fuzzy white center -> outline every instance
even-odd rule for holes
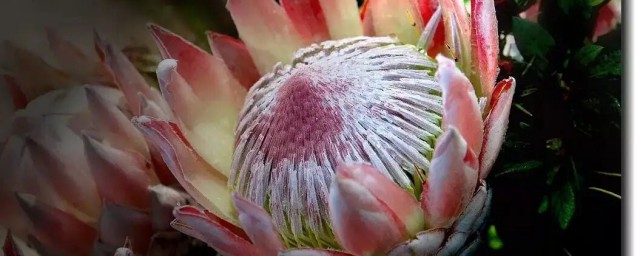
[[[335,41],[328,41],[302,49],[297,52],[291,65],[278,65],[254,85],[248,94],[236,133],[237,137],[229,184],[231,188],[269,211],[286,242],[292,246],[334,246],[327,206],[330,182],[338,163],[361,161],[369,162],[384,174],[409,192],[414,192],[414,185],[428,168],[435,139],[441,132],[442,100],[439,86],[433,77],[436,64],[413,46],[399,44],[397,40],[386,37],[359,37]]]

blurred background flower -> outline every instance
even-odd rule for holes
[[[155,71],[159,56],[146,29],[146,23],[152,21],[165,24],[190,36],[192,28],[182,22],[180,7],[163,2],[148,10],[138,2],[96,0],[92,1],[11,1],[4,3],[0,14],[3,44],[0,50],[1,79],[0,136],[0,214],[0,231],[11,230],[17,243],[27,255],[36,251],[44,255],[111,255],[128,240],[135,254],[164,255],[182,255],[194,251],[193,241],[170,228],[173,207],[189,203],[189,199],[163,164],[158,164],[153,147],[149,148],[141,134],[134,128],[129,120],[133,114],[153,112],[160,115],[166,105],[153,87],[156,79],[145,79],[144,74]]]

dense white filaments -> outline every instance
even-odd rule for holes
[[[276,65],[273,72],[262,77],[252,88],[247,97],[236,132],[237,139],[229,184],[231,188],[269,211],[285,241],[291,246],[313,246],[318,247],[335,246],[329,220],[328,205],[329,185],[337,165],[343,162],[362,161],[368,162],[409,192],[415,192],[416,179],[420,179],[428,169],[435,139],[441,132],[442,102],[440,88],[433,76],[437,65],[413,46],[404,45],[389,37],[359,37],[335,41],[328,41],[298,50],[291,65]]]

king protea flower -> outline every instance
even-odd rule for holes
[[[467,14],[460,0],[368,0],[359,12],[356,1],[339,0],[239,0],[229,0],[227,5],[242,40],[208,32],[212,52],[208,53],[161,27],[149,25],[164,59],[156,69],[161,91],[172,111],[172,117],[165,119],[142,115],[132,120],[160,152],[165,162],[182,186],[201,206],[180,206],[174,210],[173,227],[205,242],[224,255],[317,255],[419,255],[469,253],[478,245],[477,233],[490,206],[490,194],[484,181],[496,158],[504,137],[515,86],[513,77],[496,83],[498,72],[498,30],[493,1],[471,1],[471,16]]]
[[[27,239],[42,255],[112,255],[128,238],[133,251],[140,254],[146,253],[157,255],[172,253],[168,241],[180,240],[180,235],[170,227],[173,207],[186,203],[188,195],[168,186],[177,184],[153,148],[148,146],[143,136],[130,121],[131,116],[143,114],[159,117],[170,112],[160,93],[147,85],[142,77],[124,55],[101,40],[96,40],[97,57],[87,55],[52,31],[48,31],[48,37],[53,55],[57,57],[59,68],[49,64],[30,52],[8,43],[3,47],[7,70],[2,79],[10,93],[2,94],[4,103],[14,112],[2,122],[0,133],[0,213],[0,226],[11,229],[19,238]]]

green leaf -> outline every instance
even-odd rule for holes
[[[607,99],[609,104],[608,105],[613,111],[614,109],[614,113],[619,115],[620,113],[621,115],[621,109],[622,107],[619,99],[616,97],[612,95],[607,93],[605,96],[605,99]]]
[[[588,0],[590,6],[593,7],[597,6],[605,2],[605,0]]]
[[[530,95],[533,94],[539,90],[539,88],[533,87],[535,88],[530,88],[523,90],[520,96],[521,97],[525,97]]]
[[[502,248],[504,245],[502,241],[499,237],[497,233],[497,229],[496,229],[495,225],[491,225],[488,230],[487,232],[488,234],[487,236],[488,240],[488,244],[490,248],[494,250],[498,250]]]
[[[591,44],[590,45],[586,45],[584,46],[574,55],[574,59],[579,63],[584,66],[588,65],[596,59],[600,53],[600,52],[605,48],[599,45]]]
[[[498,176],[510,173],[526,171],[534,169],[540,167],[543,163],[540,161],[534,160],[530,160],[528,161],[517,163],[513,163],[505,164],[502,172],[498,173],[496,176]]]
[[[581,13],[584,18],[589,18],[591,15],[591,8],[596,5],[598,1],[601,3],[604,0],[557,0],[558,6],[566,15],[570,15],[576,13]]]
[[[529,111],[523,106],[521,105],[523,104],[515,103],[517,104],[513,104],[516,108],[520,110],[524,113],[532,117],[533,117],[533,114]]]
[[[554,192],[551,199],[551,203],[554,215],[559,224],[562,229],[566,229],[573,217],[575,212],[575,195],[574,190],[571,184],[567,183],[559,190]]]
[[[549,205],[549,201],[547,196],[545,196],[538,209],[538,213],[541,214],[545,213],[548,209]]]
[[[558,6],[562,9],[565,14],[569,14],[570,11],[574,3],[574,0],[558,0]]]
[[[517,17],[513,17],[513,32],[516,44],[522,55],[528,58],[538,57],[541,60],[543,60],[545,66],[547,61],[546,56],[550,48],[556,44],[552,36],[542,27],[536,23]]]
[[[562,149],[563,142],[562,139],[558,138],[553,138],[546,141],[546,147],[551,150],[556,152]]]
[[[594,78],[601,78],[609,76],[621,76],[622,71],[621,60],[621,49],[613,52],[606,54],[600,56],[596,62],[597,62],[594,67],[590,69],[591,77]]]

